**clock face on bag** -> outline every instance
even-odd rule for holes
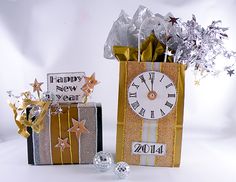
[[[174,84],[170,78],[166,75],[160,72],[154,71],[148,71],[140,74],[134,78],[130,85],[128,89],[128,101],[133,111],[141,117],[147,119],[158,119],[163,117],[170,113],[176,102],[176,89]]]

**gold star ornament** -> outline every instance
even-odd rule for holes
[[[63,152],[65,148],[70,148],[70,145],[68,143],[68,138],[63,139],[59,138],[58,139],[58,144],[54,146],[57,148],[60,148]]]
[[[82,133],[89,133],[89,131],[85,126],[85,122],[86,122],[85,120],[79,121],[78,121],[73,118],[72,119],[73,127],[72,127],[67,131],[69,132],[73,132],[75,133],[77,138],[78,138],[80,137]]]
[[[87,97],[93,92],[94,86],[98,84],[99,83],[95,78],[95,73],[94,73],[89,77],[84,77],[85,81],[85,83],[81,89],[84,93],[84,103],[88,102],[87,101]]]
[[[40,91],[42,91],[41,87],[43,83],[44,82],[38,82],[36,78],[35,79],[34,83],[29,84],[33,87],[33,92],[37,92],[38,96],[39,98],[40,96]]]
[[[93,89],[95,85],[97,85],[99,83],[95,78],[95,73],[94,73],[89,77],[84,77],[85,81],[85,85],[83,86],[86,86],[90,88],[91,89]]]
[[[87,85],[85,84],[82,88],[82,90],[84,93],[87,98],[93,91],[93,89],[92,89]]]

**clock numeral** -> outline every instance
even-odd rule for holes
[[[168,94],[168,98],[171,97],[175,97],[177,95],[173,94]]]
[[[173,104],[167,101],[165,104],[167,106],[171,109],[173,106]]]
[[[164,76],[163,74],[160,80],[161,83],[162,81],[164,77]]]
[[[171,84],[166,85],[166,88],[168,88],[174,85],[172,84],[174,83],[169,83]]]
[[[151,111],[151,118],[152,118],[156,117],[154,115],[154,111]]]
[[[155,78],[155,72],[151,72],[151,74],[149,71],[149,80],[152,80],[152,82]]]
[[[166,115],[165,112],[161,109],[160,108],[161,116],[165,116]]]
[[[133,93],[129,92],[129,97],[135,97],[136,99],[137,95],[137,92]]]
[[[136,87],[137,90],[139,87],[139,85],[137,85],[134,83],[132,83],[132,86]]]
[[[142,108],[139,113],[141,116],[144,116],[146,110],[143,108]]]
[[[143,75],[140,75],[139,77],[141,80],[141,82],[146,82],[146,81]]]
[[[135,111],[139,106],[140,105],[138,101],[135,102],[130,105],[132,106]]]

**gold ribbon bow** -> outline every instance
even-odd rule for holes
[[[155,32],[152,32],[149,37],[147,37],[145,41],[141,44],[140,50],[141,62],[164,62],[165,54],[166,50],[166,46],[159,41],[158,40],[154,33]],[[113,53],[116,58],[120,61],[137,61],[138,59],[138,48],[129,47],[123,46],[113,46]],[[167,56],[167,62],[173,62],[173,57],[169,56]]]
[[[30,99],[27,98],[23,100],[22,105],[21,105],[18,107],[15,106],[17,105],[10,103],[9,102],[9,106],[12,108],[14,115],[15,122],[18,127],[18,133],[24,137],[27,138],[30,136],[29,132],[27,131],[27,127],[31,127],[34,132],[39,133],[43,128],[44,121],[43,123],[43,121],[49,107],[50,103],[51,102],[37,101],[33,101]],[[29,105],[35,105],[40,107],[41,109],[41,111],[38,117],[36,117],[36,119],[29,118],[25,112],[24,114],[24,112]],[[20,114],[18,114],[18,112],[23,112]]]

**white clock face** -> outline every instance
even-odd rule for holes
[[[164,74],[160,72],[154,71],[148,71],[140,74],[134,78],[130,85],[128,89],[128,99],[130,106],[134,112],[143,118],[148,119],[156,119],[161,118],[167,115],[171,111],[174,106],[176,102],[176,89],[174,84],[170,78]]]

